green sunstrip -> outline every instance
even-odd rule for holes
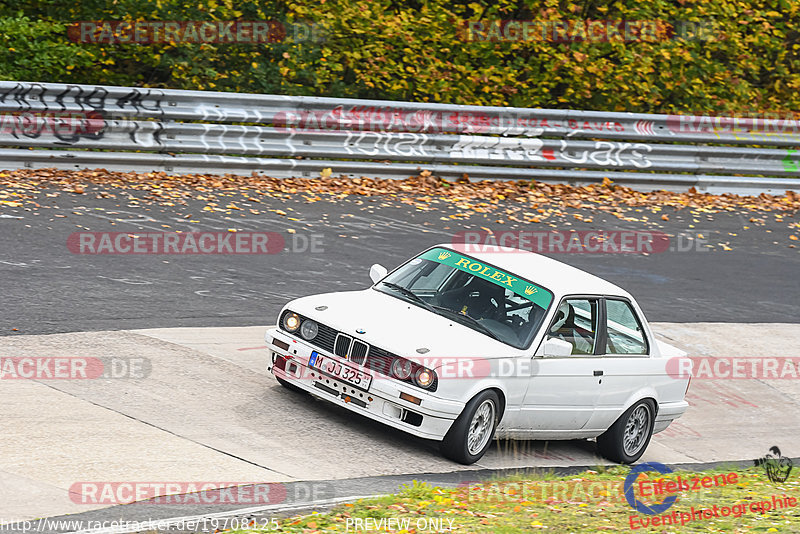
[[[463,256],[453,251],[439,248],[434,248],[422,254],[421,258],[443,264],[482,278],[501,286],[510,289],[516,294],[546,309],[552,300],[552,294],[547,290],[527,281],[518,278],[493,267]]]

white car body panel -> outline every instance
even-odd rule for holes
[[[287,303],[279,318],[288,310],[375,347],[433,369],[439,377],[435,393],[361,367],[374,378],[368,391],[357,391],[331,375],[320,380],[304,377],[312,350],[346,365],[350,363],[279,327],[268,331],[265,338],[274,358],[288,358],[285,365],[297,368],[295,373],[270,365],[272,373],[311,394],[422,438],[441,440],[471,398],[491,387],[499,391],[505,405],[495,437],[543,439],[594,438],[609,428],[627,408],[644,398],[652,398],[657,407],[654,432],[663,430],[689,407],[684,398],[689,379],[667,375],[666,365],[670,358],[687,356],[684,352],[655,338],[640,308],[628,293],[611,283],[557,261],[532,253],[489,246],[485,254],[466,251],[467,255],[545,287],[553,292],[553,301],[529,347],[519,350],[458,322],[436,314],[416,304],[371,288],[360,291],[338,292],[300,298]],[[604,355],[536,356],[538,349],[563,297],[572,295],[622,298],[631,302],[649,344],[649,355]],[[344,401],[334,391],[353,391],[366,406]],[[422,416],[422,424],[412,425],[402,419],[411,412]],[[418,405],[400,398],[401,392],[422,399]],[[275,339],[290,346],[287,351],[274,343]]]
[[[519,356],[523,351],[498,342],[481,333],[437,315],[431,313],[424,309],[373,289],[357,291],[340,292],[309,296],[293,300],[288,308],[295,312],[352,335],[357,335],[355,329],[362,329],[366,332],[357,338],[409,359],[418,360],[453,357],[466,358],[474,357],[485,358],[499,358]],[[417,353],[417,348],[429,348],[426,354]],[[414,336],[397,335],[401,332],[414,332]],[[328,306],[323,312],[314,309],[320,306]]]

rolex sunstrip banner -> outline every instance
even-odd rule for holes
[[[549,291],[530,282],[511,275],[492,266],[482,263],[453,251],[441,248],[434,248],[422,254],[421,258],[443,264],[482,278],[501,286],[508,288],[518,295],[535,303],[546,310],[553,298]]]

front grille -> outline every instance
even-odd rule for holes
[[[365,364],[369,350],[369,345],[359,340],[355,340],[351,337],[341,333],[338,333],[335,338],[334,348],[333,352],[338,356],[342,357],[362,366]]]
[[[318,323],[318,333],[312,342],[314,344],[326,351],[332,353],[334,352],[334,348],[336,337],[338,333],[335,329],[322,324]]]
[[[370,369],[385,375],[390,375],[392,362],[395,357],[392,353],[374,346],[372,346],[370,352],[370,357],[367,362],[366,366]]]
[[[350,361],[359,365],[364,365],[367,359],[367,355],[369,351],[369,345],[365,343],[358,340],[354,340],[349,357]]]
[[[318,335],[312,340],[307,342],[335,355],[347,359],[356,364],[390,377],[392,376],[391,368],[393,360],[399,357],[384,349],[371,345],[338,331],[333,328],[318,322]],[[425,390],[432,392],[436,391],[438,387],[438,379],[436,376],[432,385]],[[283,319],[285,315],[292,312],[287,310],[280,318],[279,327],[284,330]],[[410,378],[403,382],[419,387]],[[415,373],[418,364],[413,364]],[[302,321],[306,317],[300,316]],[[296,332],[294,336],[300,334]]]
[[[343,334],[339,333],[335,339],[334,351],[333,351],[336,355],[347,359],[350,346],[352,338]]]

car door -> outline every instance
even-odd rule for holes
[[[603,354],[600,368],[603,372],[596,410],[586,428],[607,429],[623,412],[631,394],[647,385],[665,379],[663,361],[650,357],[650,342],[644,329],[642,319],[635,308],[629,300],[621,297],[607,297],[602,300],[603,310],[603,319],[600,330],[600,342]]]
[[[557,309],[556,315],[548,327],[545,339],[553,338],[565,341],[571,345],[571,354],[559,356],[543,354],[541,348],[531,361],[529,381],[517,425],[522,430],[544,433],[577,431],[583,428],[592,416],[599,393],[598,373],[600,360],[597,333],[601,318],[601,298],[592,296],[577,296],[564,298]]]

